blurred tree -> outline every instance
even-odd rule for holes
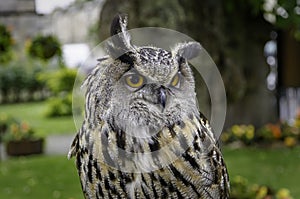
[[[0,24],[0,63],[4,63],[9,62],[12,58],[12,51],[13,39],[9,30],[4,25]]]
[[[52,58],[56,57],[59,59],[61,67],[62,66],[64,65],[61,63],[62,59],[62,52],[61,45],[59,41],[55,36],[49,35],[36,35],[38,36],[34,37],[32,41],[29,45],[27,50],[29,55],[34,58],[36,58],[46,61],[50,60]]]
[[[300,29],[299,13],[300,9],[299,0],[225,0],[173,0],[175,1],[161,0],[146,1],[138,0],[107,0],[103,6],[100,17],[99,24],[99,36],[101,41],[110,36],[109,33],[111,20],[116,13],[120,12],[129,14],[129,28],[143,27],[148,26],[158,26],[177,30],[186,34],[199,41],[212,57],[220,70],[225,84],[229,104],[228,107],[228,119],[227,124],[238,123],[246,123],[250,122],[259,125],[276,119],[276,103],[271,102],[275,100],[273,94],[268,91],[265,84],[268,69],[263,52],[264,45],[270,38],[270,34],[271,30],[293,28],[296,38]]]
[[[300,41],[300,1],[298,0],[267,0],[263,2],[264,18],[271,23],[275,25],[278,29],[283,30],[289,30],[291,34],[296,40]]]

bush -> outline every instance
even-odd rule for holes
[[[11,60],[12,56],[12,54],[11,49],[13,44],[13,40],[11,36],[11,34],[8,30],[4,25],[0,24],[0,58],[0,63],[6,63]]]
[[[32,41],[28,48],[28,53],[31,57],[41,59],[45,61],[47,61],[52,58],[56,56],[60,58],[61,58],[62,54],[61,45],[59,41],[55,36],[49,35],[44,36],[42,35],[37,35]]]
[[[7,131],[8,131],[10,124],[12,124],[12,123],[17,121],[13,118],[7,115],[2,113],[1,115],[0,113],[0,143],[2,140],[2,138]]]
[[[44,96],[43,93],[45,86],[44,82],[37,80],[37,75],[42,69],[40,63],[17,60],[7,64],[0,68],[0,94],[2,103],[13,102],[27,101],[31,101],[35,99],[35,95],[38,94],[37,100],[43,99]]]
[[[253,125],[234,125],[230,128],[223,132],[221,136],[221,140],[226,144],[238,142],[244,145],[257,144],[263,144],[261,145],[270,144],[274,144],[274,143],[283,145],[287,147],[294,147],[300,140],[300,129],[298,125],[300,119],[299,115],[296,120],[294,125],[290,125],[284,122],[273,124],[267,124],[257,129],[255,129]]]
[[[45,82],[48,89],[56,95],[57,95],[62,92],[71,92],[73,88],[74,83],[76,78],[77,72],[77,70],[65,68],[63,68],[57,71],[41,73],[38,78],[41,82]]]
[[[39,75],[39,79],[44,82],[45,82],[47,87],[53,95],[53,97],[48,100],[47,105],[48,103],[48,108],[46,112],[46,116],[51,117],[63,116],[72,115],[72,96],[73,86],[76,78],[77,72],[77,71],[73,69],[64,68],[60,69],[60,70],[48,73],[43,73]]]
[[[65,116],[72,115],[72,95],[70,94],[67,95],[59,97],[55,97],[51,98],[47,101],[47,106],[46,116],[49,117]]]
[[[247,145],[251,144],[254,140],[255,142],[255,127],[252,125],[234,125],[221,135],[222,142],[229,143],[237,141],[241,141]]]
[[[13,141],[28,140],[33,140],[37,138],[35,134],[36,132],[33,128],[28,125],[27,122],[23,121],[19,121],[19,119],[14,118],[2,113],[1,115],[0,113],[0,137],[2,141],[7,142]]]

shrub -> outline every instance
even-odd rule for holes
[[[294,125],[290,125],[286,123],[267,124],[255,130],[254,126],[250,125],[234,125],[230,128],[224,132],[223,132],[221,136],[221,140],[226,144],[227,143],[239,142],[245,145],[256,144],[268,144],[279,143],[285,145],[283,146],[291,147],[295,146],[300,140],[300,129],[297,125],[297,120]]]
[[[28,48],[28,53],[31,57],[41,59],[45,61],[47,61],[52,58],[56,56],[60,58],[61,58],[62,54],[61,45],[59,41],[55,36],[49,35],[44,35],[46,36],[41,35],[37,35],[32,41]]]
[[[32,62],[20,60],[16,60],[6,64],[0,68],[0,93],[2,101],[0,102],[4,103],[9,102],[30,101],[34,100],[34,96],[38,93],[40,94],[37,100],[41,99],[44,97],[42,93],[45,87],[44,82],[37,80],[37,75],[42,69],[41,64],[36,62]]]
[[[55,97],[51,98],[47,101],[47,106],[46,116],[49,117],[65,116],[72,115],[72,96],[71,94],[67,94],[67,95],[59,97]]]
[[[63,116],[72,115],[72,92],[77,73],[77,71],[73,69],[63,68],[56,71],[45,73],[39,74],[39,78],[41,81],[45,81],[47,87],[52,93],[53,95],[54,96],[47,101],[48,107],[46,112],[46,116],[51,117]]]
[[[11,49],[13,44],[13,40],[11,34],[7,28],[4,25],[0,24],[0,58],[0,63],[5,63],[11,60],[12,56],[12,54]]]
[[[2,113],[0,116],[0,135],[1,140],[5,141],[6,142],[14,141],[27,140],[33,140],[37,138],[35,134],[35,130],[31,127],[24,121],[19,121],[18,119],[10,117],[5,114]]]
[[[5,132],[6,133],[8,131],[10,124],[13,124],[11,123],[16,122],[15,119],[2,113],[1,115],[0,113],[0,143],[2,140],[2,138]]]
[[[73,69],[63,68],[57,71],[40,73],[39,77],[38,78],[41,82],[45,82],[48,89],[56,95],[57,95],[62,92],[70,92],[72,91],[75,79],[76,79],[77,71]]]
[[[234,125],[221,135],[221,138],[223,142],[228,143],[236,141],[240,141],[239,140],[248,145],[254,142],[255,140],[255,127],[252,125]]]

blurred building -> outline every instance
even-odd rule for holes
[[[44,16],[36,14],[35,4],[35,0],[0,0],[0,23],[6,25],[11,32],[15,43],[17,47],[22,49],[25,41],[30,38],[34,37],[38,32],[42,31],[45,26],[48,22],[48,18]]]
[[[86,60],[89,55],[90,51],[96,44],[92,44],[93,40],[91,32],[96,29],[103,0],[99,0],[74,3],[74,0],[58,1],[32,0],[0,0],[0,23],[8,27],[12,34],[16,49],[20,51],[21,57],[24,51],[25,43],[38,34],[49,34],[57,36],[63,46],[65,61],[71,67],[75,67],[82,64],[82,62],[89,63]],[[95,61],[87,65],[94,65],[97,58],[93,58]]]

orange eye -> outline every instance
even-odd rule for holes
[[[125,81],[127,85],[133,88],[138,88],[144,85],[144,77],[140,75],[136,74],[131,74],[125,77]]]
[[[173,78],[171,82],[171,86],[176,87],[180,86],[179,85],[180,79],[178,72]]]

